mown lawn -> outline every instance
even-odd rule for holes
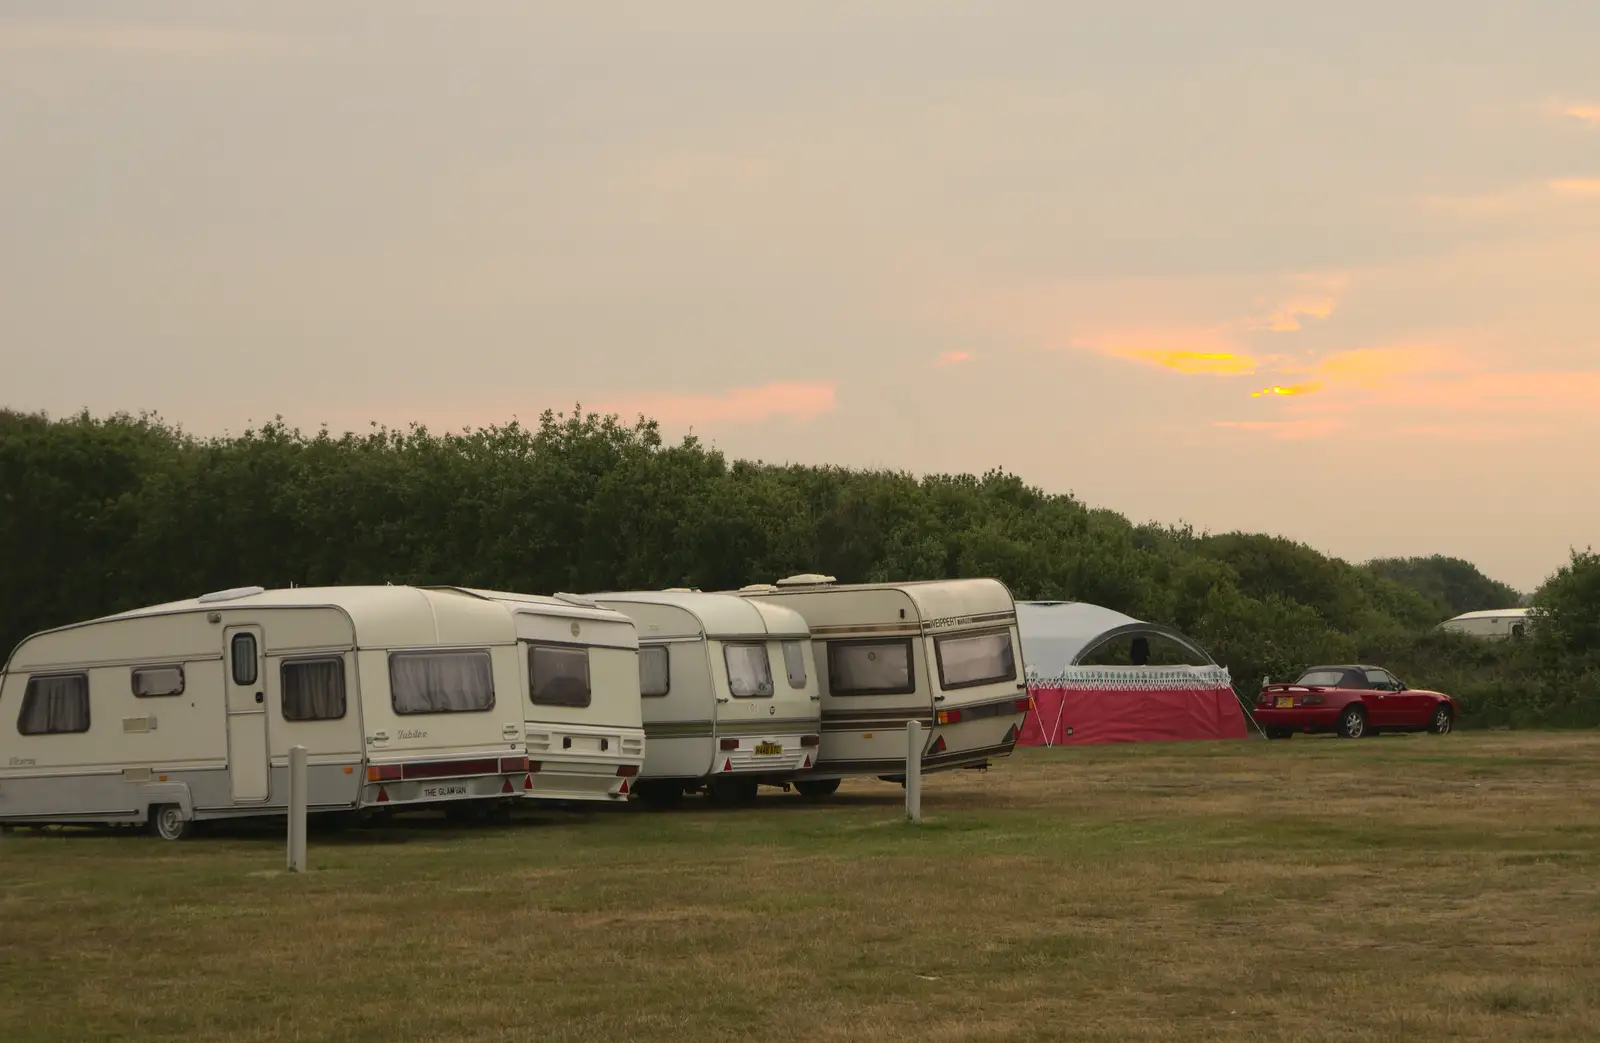
[[[575,1043],[880,1040],[1382,1040],[1600,1040],[1600,734],[1497,734],[1029,750],[989,772],[929,777],[923,827],[900,822],[901,789],[875,781],[847,785],[827,807],[772,793],[749,811],[535,813],[509,827],[447,828],[441,824],[313,837],[311,874],[286,875],[280,833],[167,843],[136,836],[0,836],[0,1040],[571,1041]]]

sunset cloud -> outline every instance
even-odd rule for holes
[[[1569,196],[1600,197],[1600,178],[1577,178],[1575,179],[1560,179],[1549,182],[1548,187],[1553,191],[1561,195]]]
[[[1251,397],[1255,398],[1277,396],[1295,396],[1313,393],[1321,388],[1322,384],[1313,382],[1311,383],[1282,386],[1275,385],[1252,393]]]
[[[944,367],[964,363],[970,361],[972,357],[970,353],[963,351],[951,351],[943,354],[934,362],[935,366],[940,367]]]
[[[1183,374],[1242,375],[1254,373],[1260,364],[1257,359],[1244,352],[1220,328],[1187,330],[1177,329],[1118,332],[1097,335],[1077,342],[1075,346],[1112,357],[1145,363]]]
[[[1600,105],[1591,105],[1575,104],[1567,106],[1563,111],[1566,115],[1600,129]]]
[[[599,413],[615,413],[625,417],[641,414],[667,424],[680,425],[722,423],[751,424],[777,418],[808,421],[837,409],[836,387],[832,382],[777,382],[755,387],[736,388],[717,394],[644,393],[618,396],[597,406]]]

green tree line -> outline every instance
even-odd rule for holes
[[[1009,473],[935,475],[731,461],[691,437],[668,444],[652,420],[630,423],[578,410],[544,414],[534,428],[511,424],[446,434],[375,427],[364,434],[303,433],[276,422],[234,436],[199,438],[153,416],[69,417],[0,411],[0,640],[7,648],[38,629],[225,587],[374,583],[450,583],[534,592],[687,586],[721,589],[817,570],[846,581],[991,576],[1004,581],[1019,599],[1081,600],[1177,627],[1198,639],[1252,697],[1263,676],[1285,679],[1315,661],[1380,661],[1414,685],[1441,688],[1464,701],[1463,724],[1593,724],[1600,721],[1600,561],[1580,552],[1533,597],[1540,621],[1529,641],[1489,643],[1440,632],[1436,624],[1468,606],[1489,609],[1520,595],[1463,562],[1442,558],[1354,565],[1280,537],[1138,524],[1067,495],[1047,494]]]

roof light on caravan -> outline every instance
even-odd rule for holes
[[[794,575],[777,581],[776,586],[780,588],[786,587],[831,585],[837,582],[834,576],[812,573]]]
[[[588,598],[574,594],[562,592],[555,592],[552,596],[556,599],[576,606],[594,609],[600,609],[598,603]]]
[[[244,586],[206,593],[198,597],[197,602],[202,603],[211,603],[235,600],[264,593],[264,588],[260,586]]]

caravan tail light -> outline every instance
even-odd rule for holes
[[[1021,698],[1016,700],[1015,705],[1016,712],[1025,713],[1030,709],[1031,701],[1027,698]]]
[[[500,762],[500,771],[506,773],[527,772],[529,763],[526,755],[516,757],[501,757]]]
[[[720,749],[725,750],[735,750],[739,748],[739,740],[735,738],[725,738],[720,740]]]
[[[636,776],[640,770],[638,765],[619,765],[616,770],[616,776],[624,778],[630,778]]]
[[[816,735],[803,735],[800,740],[800,746],[805,748],[818,747],[820,740],[820,736]]]
[[[541,762],[534,760],[530,760],[528,763],[527,770],[530,774],[540,772],[542,766]]]
[[[938,724],[957,724],[961,722],[962,718],[962,712],[958,709],[939,711],[937,715]]]
[[[370,765],[367,770],[367,781],[372,782],[397,781],[402,778],[402,765]]]

